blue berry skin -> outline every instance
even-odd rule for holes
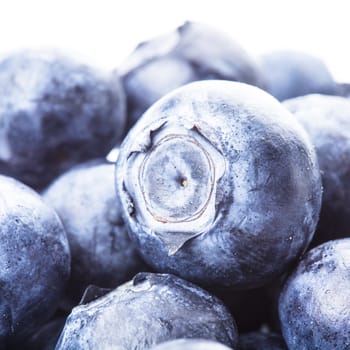
[[[154,346],[151,350],[228,350],[232,349],[224,345],[213,341],[201,339],[178,339],[170,341]]]
[[[42,189],[59,174],[76,164],[92,158],[104,157],[111,148],[121,140],[125,124],[125,96],[117,73],[110,75],[98,71],[55,52],[20,51],[7,57],[0,61],[0,173],[12,176],[37,189]]]
[[[342,350],[350,349],[350,334],[349,330],[350,316],[350,239],[346,238],[327,242],[309,251],[302,260],[286,282],[280,296],[279,303],[279,314],[282,332],[289,349],[307,350],[305,349]]]
[[[124,88],[127,96],[128,114],[128,126],[130,127],[134,124],[147,108],[164,95],[174,89],[191,82],[199,80],[216,79],[239,81],[258,86],[263,86],[264,82],[257,63],[234,41],[226,34],[202,23],[192,22],[185,22],[172,33],[141,43],[127,59],[120,69]]]
[[[239,344],[238,349],[241,350],[288,350],[288,349],[282,336],[276,333],[251,332],[240,335],[239,340]]]
[[[319,169],[314,150],[305,132],[288,111],[275,99],[260,89],[243,83],[212,80],[192,83],[178,89],[164,97],[151,107],[124,139],[116,165],[116,187],[129,233],[146,261],[158,271],[176,274],[195,283],[212,287],[253,288],[266,284],[288,269],[307,247],[312,238],[318,218],[322,193]]]
[[[47,206],[36,192],[14,179],[0,175],[0,317],[0,349],[7,349],[14,344],[20,343],[35,331],[53,315],[57,308],[70,273],[70,256],[68,244],[65,232],[60,220],[54,210]]]
[[[75,307],[68,318],[55,350],[98,350],[102,349],[135,350],[148,349],[157,344],[170,340],[182,338],[198,338],[209,339],[220,342],[230,347],[235,347],[238,337],[234,322],[230,314],[220,300],[199,287],[172,275],[167,275],[147,273],[139,273],[130,281],[111,292],[87,304]]]
[[[320,59],[311,55],[302,52],[285,50],[286,51],[275,51],[262,56],[261,59],[261,67],[265,74],[266,86],[266,90],[280,101],[309,94],[316,93],[330,95],[335,95],[338,91],[338,87],[329,70],[325,63]]]
[[[324,190],[320,218],[313,244],[317,245],[326,241],[350,236],[350,161],[350,99],[342,97],[319,95],[314,94],[285,101],[284,106],[291,111],[307,132],[315,148],[322,177],[322,181]]]
[[[114,182],[114,164],[101,159],[85,163],[74,167],[55,180],[46,190],[43,195],[44,200],[52,205],[60,217],[66,231],[70,247],[72,260],[71,267],[71,276],[66,289],[65,303],[67,307],[71,307],[79,302],[85,289],[90,283],[107,288],[114,288],[120,284],[126,282],[138,272],[143,271],[147,268],[145,264],[141,259],[129,237],[117,203]]]

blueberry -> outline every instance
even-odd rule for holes
[[[332,95],[337,94],[338,87],[325,63],[319,58],[302,52],[285,50],[286,51],[277,51],[271,52],[261,57],[261,66],[265,74],[266,82],[266,90],[271,94],[281,101],[288,99],[313,93],[327,94]]]
[[[196,283],[213,287],[254,288],[267,283],[287,269],[306,248],[312,238],[318,218],[321,201],[321,185],[319,169],[313,148],[301,126],[280,103],[260,89],[243,83],[212,80],[192,83],[180,88],[161,99],[148,110],[126,137],[121,147],[116,167],[116,186],[124,217],[131,236],[143,256],[157,271],[173,273]]]
[[[310,95],[285,101],[284,105],[292,112],[308,133],[315,147],[322,176],[322,181],[324,190],[320,220],[315,236],[314,246],[328,240],[350,236],[350,189],[348,185],[350,181],[350,100],[346,98],[342,97],[319,95]]]
[[[215,340],[233,348],[237,341],[237,332],[231,315],[219,300],[204,290],[186,281],[172,275],[167,275],[147,273],[139,273],[129,282],[88,304],[75,307],[68,318],[55,350],[103,349],[134,350],[148,349],[159,343],[180,338],[199,338]]]
[[[0,349],[7,349],[15,343],[19,343],[39,328],[56,310],[69,275],[70,267],[70,257],[66,235],[62,225],[56,213],[46,205],[38,194],[18,181],[5,176],[0,176],[0,313]]]
[[[59,174],[73,165],[88,159],[105,156],[114,145],[121,140],[125,122],[125,101],[119,77],[115,73],[112,77],[56,53],[48,52],[21,51],[7,57],[0,62],[0,173],[10,175],[37,189],[43,188]]]
[[[281,326],[285,341],[290,349],[320,349],[325,350],[350,349],[350,335],[349,331],[350,315],[350,239],[346,238],[339,240],[330,241],[313,249],[308,252],[288,279],[281,293],[279,303],[279,311]]]
[[[288,350],[284,340],[280,334],[274,333],[250,332],[251,333],[242,334],[239,338],[239,345],[238,349],[241,350]],[[294,349],[299,349],[298,347]],[[295,348],[290,348],[293,349]]]
[[[231,349],[224,345],[210,340],[198,339],[178,339],[159,344],[152,348],[151,350],[227,350]]]
[[[129,237],[117,203],[114,185],[114,164],[101,160],[95,160],[74,167],[54,181],[43,194],[44,199],[53,206],[60,217],[67,233],[72,257],[71,275],[66,294],[66,306],[76,305],[80,299],[86,287],[90,284],[95,284],[101,287],[113,288],[127,281],[138,272],[147,268],[140,258]]]
[[[263,77],[255,61],[238,45],[226,34],[204,24],[195,22],[187,22],[171,33],[140,44],[130,56],[120,69],[123,83],[127,97],[129,127],[133,125],[145,110],[161,97],[172,90],[187,83],[199,80],[216,79],[221,79],[239,81],[259,86],[263,86]]]

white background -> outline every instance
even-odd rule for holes
[[[108,69],[117,68],[138,43],[174,29],[186,20],[195,20],[208,23],[228,33],[250,53],[256,55],[275,49],[289,48],[304,51],[324,59],[336,79],[343,82],[350,81],[350,2],[345,0],[322,1],[306,0],[302,1],[252,0],[243,1],[225,0],[127,0],[121,1],[113,0],[63,0],[59,1],[41,0],[0,0],[0,54],[5,54],[9,51],[24,48],[57,48],[80,56],[84,60]]]

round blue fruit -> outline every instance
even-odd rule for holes
[[[125,123],[125,104],[123,91],[117,74],[112,75],[97,71],[93,68],[54,52],[21,51],[0,60],[0,173],[12,176],[37,189],[42,189],[58,175],[74,165],[86,160],[105,156],[110,149],[121,140]]]
[[[279,301],[279,314],[282,332],[289,349],[308,350],[306,349],[340,350],[350,349],[350,335],[349,331],[350,315],[350,238],[330,241],[310,250],[303,258],[295,270],[288,278],[281,293]]]
[[[78,304],[86,287],[91,284],[107,288],[114,288],[130,279],[138,272],[147,270],[146,264],[142,260],[129,237],[117,203],[114,185],[114,164],[101,159],[77,165],[57,178],[46,190],[43,195],[44,200],[52,206],[60,217],[67,234],[71,252],[71,276],[66,288],[65,303],[67,307]]]
[[[111,349],[126,350],[130,349],[139,350],[149,349],[157,344],[170,340],[182,338],[202,338],[220,342],[234,348],[237,343],[238,337],[234,322],[230,314],[221,301],[196,285],[169,274],[138,273],[132,280],[99,298],[85,305],[81,305],[73,309],[67,321],[55,350],[98,350]]]
[[[258,88],[242,83],[212,80],[192,83],[178,89],[162,98],[147,111],[127,136],[121,146],[116,166],[116,187],[124,218],[130,233],[143,257],[158,271],[173,273],[199,284],[218,287],[251,288],[263,285],[287,270],[306,249],[313,236],[319,214],[322,190],[319,170],[314,150],[306,134],[297,121],[279,102]]]
[[[70,273],[70,254],[66,234],[59,218],[52,208],[47,206],[39,195],[33,190],[14,179],[4,176],[0,176],[0,312],[0,349],[6,349],[15,344],[20,344],[26,338],[38,329],[57,309]]]
[[[320,216],[320,218],[314,238],[313,245],[317,245],[326,241],[350,236],[350,189],[348,185],[350,181],[350,100],[344,97],[330,96],[317,94],[313,94],[288,100],[283,103],[286,108],[292,112],[298,122],[300,122],[307,132],[315,148],[322,178],[323,190],[322,206]]]
[[[267,91],[281,101],[283,101],[287,99],[314,93],[330,95],[335,95],[342,91],[332,76],[326,64],[320,58],[298,51],[282,50],[280,51],[274,51],[266,54],[261,57],[261,68],[265,75],[265,79],[266,83],[265,87]]]
[[[239,81],[258,86],[264,86],[264,79],[258,65],[251,56],[226,33],[199,22],[186,22],[173,32],[139,44],[120,69],[123,85],[126,93],[128,109],[128,127],[132,126],[149,106],[164,95],[174,89],[193,81],[213,79],[222,79],[234,81]]]

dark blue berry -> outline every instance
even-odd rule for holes
[[[102,287],[113,288],[133,277],[137,272],[144,271],[146,267],[137,252],[128,235],[116,197],[114,185],[114,164],[101,160],[96,160],[85,163],[75,167],[62,175],[50,185],[43,195],[44,199],[53,206],[60,217],[67,233],[72,257],[71,272],[71,277],[67,286],[65,299],[68,304],[76,305],[81,298],[86,287],[91,283]]]
[[[186,281],[172,275],[140,273],[131,281],[119,287],[113,291],[87,304],[76,307],[68,318],[56,348],[56,350],[94,350],[111,349],[126,350],[130,349],[143,350],[168,340],[183,338],[198,338],[209,339],[220,342],[230,347],[234,347],[237,342],[237,332],[232,317],[222,303],[218,299],[202,289]]]
[[[47,206],[38,194],[18,181],[5,176],[0,176],[0,329],[0,349],[6,349],[15,344],[20,343],[35,331],[54,314],[61,299],[65,285],[69,276],[70,268],[70,256],[66,234],[59,218],[52,208]]]
[[[216,79],[239,81],[258,86],[264,85],[262,75],[256,62],[234,41],[228,35],[205,24],[194,22],[187,22],[171,33],[140,44],[128,58],[126,62],[120,69],[127,98],[128,110],[128,126],[132,126],[148,107],[164,95],[174,89],[187,83],[199,80]]]
[[[124,217],[131,235],[146,261],[159,271],[177,274],[186,279],[206,286],[244,288],[253,288],[267,283],[288,269],[307,247],[313,236],[319,213],[321,201],[321,180],[315,153],[306,133],[292,115],[276,100],[260,89],[243,83],[210,80],[189,84],[167,95],[151,107],[128,134],[121,147],[116,170],[116,186]]]
[[[296,97],[314,93],[333,95],[338,93],[338,87],[329,70],[325,63],[320,59],[311,55],[302,52],[285,50],[272,52],[261,57],[261,63],[262,69],[265,75],[266,83],[266,90],[280,101]]]
[[[349,332],[350,314],[350,239],[346,239],[330,241],[313,249],[308,252],[288,279],[282,291],[279,302],[279,312],[282,332],[289,349],[308,350],[306,349],[340,350],[350,349],[350,336]]]
[[[90,159],[104,156],[120,140],[123,133],[125,121],[125,106],[124,95],[117,75],[108,75],[53,52],[42,52],[22,51],[7,57],[0,62],[0,173],[10,175],[37,189],[41,189],[61,173],[77,163]]]
[[[329,240],[339,238],[350,236],[350,188],[348,184],[350,183],[350,100],[346,98],[342,97],[319,95],[310,95],[293,99],[284,102],[285,107],[289,109],[303,126],[308,133],[315,147],[322,178],[323,190],[322,207],[319,221],[313,244],[316,245]]]

